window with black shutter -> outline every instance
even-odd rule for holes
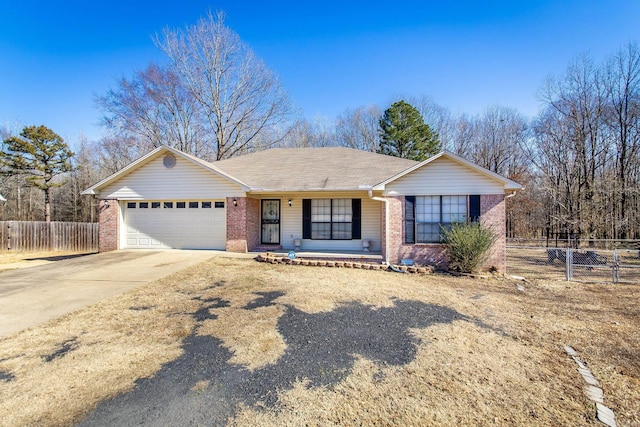
[[[349,240],[361,238],[361,199],[303,199],[303,238],[317,240]]]

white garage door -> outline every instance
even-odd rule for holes
[[[126,231],[126,248],[168,248],[191,249],[226,249],[226,211],[224,201],[145,201],[143,202],[125,202],[124,213],[124,219]]]

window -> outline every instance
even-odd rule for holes
[[[190,201],[188,205],[190,209],[191,208],[198,208],[199,205],[197,201],[196,202]]]
[[[173,202],[164,202],[163,204],[163,208],[168,209],[174,208],[173,207]]]
[[[317,200],[311,200],[311,239],[331,239],[331,199],[323,199]]]
[[[127,202],[127,208],[132,209],[136,208],[136,202]]]
[[[160,208],[161,205],[160,202],[151,202],[151,208],[153,209]]]
[[[186,202],[177,202],[176,204],[176,208],[182,209],[186,208]]]
[[[209,201],[205,201],[201,202],[201,207],[204,208],[211,208],[212,206],[211,202]]]
[[[468,220],[477,221],[480,215],[480,196],[475,195],[469,196],[457,196],[406,196],[405,201],[405,243],[438,243],[442,241],[441,228],[449,229],[453,223],[464,222]]]
[[[139,208],[147,208],[149,207],[149,203],[147,202],[140,202],[139,204]]]
[[[224,208],[224,202],[215,202],[214,205],[215,208]]]
[[[361,199],[305,199],[303,202],[303,238],[318,240],[343,240],[360,239],[360,223]]]

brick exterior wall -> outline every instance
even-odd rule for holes
[[[389,262],[393,264],[399,264],[403,258],[413,259],[415,263],[420,264],[433,265],[439,268],[446,269],[448,265],[448,261],[444,245],[436,244],[404,244],[404,197],[387,197],[387,206],[389,210],[389,248],[385,248],[386,236],[384,205],[383,203],[381,209],[382,227],[383,257],[386,257],[388,250]],[[481,195],[481,220],[483,224],[492,228],[498,236],[487,262],[485,268],[493,267],[503,273],[506,268],[506,255],[505,248],[506,242],[505,203],[503,194],[495,195]]]
[[[99,252],[105,252],[119,249],[120,223],[119,224],[120,214],[120,206],[117,200],[99,200]]]
[[[400,196],[398,197],[388,197],[387,205],[389,209],[389,232],[390,236],[389,245],[389,262],[393,264],[399,264],[403,258],[408,258],[413,259],[415,263],[425,265],[433,265],[442,268],[446,268],[447,262],[444,246],[436,244],[404,244],[404,197]],[[386,228],[384,225],[385,219],[383,211],[383,242],[387,241],[384,239]],[[383,249],[383,256],[386,256],[386,251]]]
[[[255,251],[260,245],[260,199],[247,198],[246,206],[247,212],[246,216],[247,238],[247,246],[249,251]]]
[[[247,211],[246,207],[247,198],[243,197],[228,197],[226,200],[226,228],[226,250],[230,252],[247,252]],[[234,205],[234,200],[236,200],[237,205]]]
[[[494,195],[481,195],[481,220],[482,224],[492,229],[496,236],[496,240],[490,254],[489,258],[485,264],[485,268],[492,267],[503,273],[506,271],[506,215],[505,198],[504,194],[496,194]]]
[[[260,200],[243,197],[229,197],[226,200],[227,211],[226,209],[227,233],[226,250],[230,252],[245,252],[254,250],[259,244],[259,226],[260,204]],[[234,205],[234,199],[236,200],[237,206]]]

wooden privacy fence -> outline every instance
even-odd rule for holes
[[[0,221],[0,252],[7,251],[59,251],[82,252],[98,252],[98,245],[99,227],[98,223],[52,222],[48,223],[36,221]]]

